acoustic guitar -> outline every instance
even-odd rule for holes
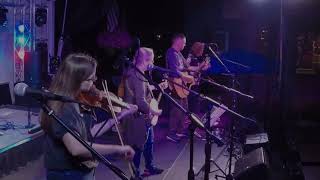
[[[188,81],[184,80],[181,78],[173,78],[173,80],[171,80],[175,83],[169,83],[169,88],[170,90],[174,90],[179,97],[182,98],[187,98],[190,92],[187,89],[190,89],[191,89],[192,86],[197,84],[199,83],[199,79],[201,75],[201,71],[206,67],[206,65],[210,63],[210,57],[206,57],[204,61],[200,64],[197,71],[194,71],[186,70],[186,72],[181,72],[185,75],[193,76],[192,77],[192,79]],[[184,87],[186,87],[186,90]],[[184,86],[182,87],[180,86]],[[177,85],[178,84],[180,85]]]
[[[154,93],[151,93],[152,97],[153,97],[150,102],[149,104],[151,108],[155,110],[159,110],[159,101],[160,103],[162,96],[162,95],[161,91],[157,99],[156,100],[153,94]],[[153,115],[152,117],[151,115],[151,120],[150,122],[152,126],[155,126],[158,122],[159,116],[157,115]],[[167,81],[165,81],[159,84],[159,85],[162,90],[166,89],[168,86],[168,85]],[[149,91],[152,92],[151,88],[149,86]]]

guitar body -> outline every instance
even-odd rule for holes
[[[151,125],[154,126],[158,123],[159,116],[155,115],[151,118]],[[150,103],[150,106],[155,107],[158,109],[158,102],[154,99],[152,99]]]
[[[160,93],[158,99],[156,100],[155,98],[151,99],[150,106],[152,109],[160,110],[159,109],[159,103],[161,99],[162,95],[162,93]],[[151,125],[154,126],[158,123],[159,116],[157,115],[155,115],[151,117]]]
[[[179,97],[182,98],[187,98],[190,92],[187,89],[180,87],[183,86],[189,89],[194,85],[199,84],[199,79],[201,75],[201,72],[210,61],[210,57],[206,57],[204,61],[199,65],[198,70],[189,73],[187,72],[183,72],[184,75],[191,75],[193,78],[194,79],[190,82],[186,82],[181,78],[173,78],[173,80],[172,80],[174,83],[169,83],[169,86],[170,90],[174,90]],[[174,84],[175,82],[177,84]],[[179,86],[180,84],[182,86]],[[177,85],[178,83],[179,85]]]
[[[174,90],[176,93],[180,98],[187,98],[190,92],[188,90],[183,88],[179,86],[180,85],[188,88],[189,90],[194,84],[194,82],[186,82],[182,80],[184,79],[180,78],[173,78],[173,80],[171,80],[175,83],[169,83],[169,86],[170,90]],[[183,73],[188,74],[187,72],[183,72]],[[178,85],[176,84],[180,84]]]

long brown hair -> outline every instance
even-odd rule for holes
[[[82,82],[88,79],[91,74],[93,73],[97,66],[96,60],[92,57],[88,55],[79,53],[75,53],[67,56],[62,62],[53,80],[49,89],[52,92],[64,96],[72,97],[73,98],[77,97],[80,92],[80,87]],[[46,132],[49,130],[51,123],[51,119],[45,113],[41,112],[40,122],[41,126]],[[63,107],[64,103],[57,101],[49,101],[48,104],[52,109],[56,113],[60,113]]]

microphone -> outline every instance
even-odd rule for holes
[[[168,69],[153,65],[149,64],[147,68],[147,70],[156,70],[161,72],[166,73],[177,75],[178,75],[177,72],[176,72],[172,70]]]
[[[69,97],[58,95],[53,93],[46,90],[40,90],[29,87],[27,84],[20,82],[21,83],[17,83],[14,87],[14,93],[18,96],[32,96],[38,99],[51,100],[53,100],[65,102],[77,102],[77,101]]]

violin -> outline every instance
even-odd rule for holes
[[[108,112],[112,111],[106,98],[106,96],[104,92],[98,89],[93,85],[89,92],[82,92],[79,94],[77,99],[81,102],[88,105],[100,108]],[[123,101],[122,99],[118,97],[113,93],[109,91],[111,101],[113,102],[113,108],[116,113],[118,113],[122,111],[122,107],[123,108],[129,109],[130,108],[129,104]],[[90,109],[84,106],[82,107],[85,111],[86,110]],[[104,95],[101,97],[100,93]]]

